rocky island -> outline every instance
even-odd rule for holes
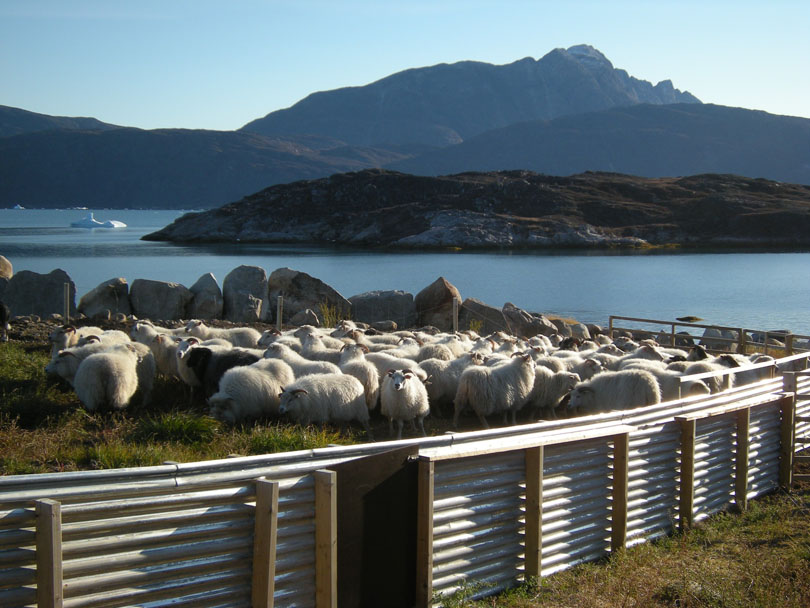
[[[182,242],[301,243],[393,248],[535,248],[562,247],[728,246],[801,248],[810,245],[810,186],[721,174],[709,174],[680,177],[645,178],[613,173],[591,172],[562,177],[524,171],[472,172],[436,177],[417,176],[381,169],[368,170],[273,186],[214,210],[187,214],[161,230],[144,236],[144,240]]]

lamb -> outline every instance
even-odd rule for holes
[[[473,366],[466,369],[461,375],[457,392],[454,401],[455,410],[453,423],[456,428],[459,416],[466,406],[470,405],[477,415],[484,428],[489,428],[486,416],[503,411],[505,419],[508,411],[512,413],[512,424],[516,424],[516,414],[527,402],[533,387],[536,367],[533,359],[527,354],[519,354],[507,362],[493,367],[483,366]]]
[[[366,347],[358,344],[347,344],[342,349],[339,367],[342,373],[354,376],[363,384],[366,398],[366,402],[369,410],[373,410],[376,406],[379,397],[380,389],[380,378],[377,369],[372,364],[365,360]]]
[[[360,381],[352,376],[339,373],[306,376],[297,380],[282,390],[280,397],[279,414],[288,414],[299,424],[309,424],[313,422],[325,423],[330,421],[345,422],[355,420],[360,422],[370,438],[374,439],[369,424],[369,413],[367,408],[363,386]]]
[[[120,410],[126,407],[138,388],[138,378],[136,370],[137,358],[132,351],[117,350],[92,354],[82,361],[75,375],[74,384],[77,396],[87,410],[94,411],[108,407],[116,410]]]
[[[324,361],[311,361],[293,350],[284,344],[280,343],[275,343],[270,345],[264,353],[263,358],[272,358],[283,359],[292,368],[296,378],[300,378],[304,376],[315,374],[340,373],[340,369],[337,365]]]
[[[251,365],[235,367],[227,370],[219,381],[219,390],[208,399],[211,416],[232,424],[269,417],[278,417],[280,401],[279,395],[284,385],[292,384],[295,379],[291,368],[284,361],[277,359],[263,359]]]
[[[202,340],[206,340],[212,338],[221,338],[226,340],[234,346],[239,347],[256,348],[261,335],[257,330],[249,327],[215,328],[206,326],[201,320],[191,320],[186,324],[185,332]]]
[[[555,372],[544,366],[536,365],[534,384],[527,405],[533,411],[533,417],[538,415],[550,419],[557,419],[557,409],[562,403],[565,398],[582,379],[576,374],[568,371],[561,371]]]
[[[397,439],[402,439],[403,421],[410,421],[415,431],[415,425],[414,421],[418,421],[419,426],[422,436],[426,436],[423,420],[430,412],[428,394],[425,386],[410,369],[403,370],[388,370],[383,380],[382,387],[380,393],[381,413],[389,419],[389,435],[393,437],[393,420],[397,421],[398,428]]]
[[[184,359],[185,365],[192,371],[202,387],[206,396],[209,397],[217,391],[219,382],[222,376],[228,369],[239,366],[250,365],[260,359],[255,354],[238,349],[226,350],[215,350],[209,347],[197,346],[190,349]]]
[[[615,372],[611,371],[604,372],[576,386],[570,394],[568,410],[575,411],[579,414],[590,414],[618,409],[624,409],[655,404],[661,402],[661,391],[657,380],[650,372],[639,369],[629,369]]]

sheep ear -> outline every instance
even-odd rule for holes
[[[278,395],[278,396],[280,399],[283,395],[285,390],[283,386],[279,388],[281,389],[281,391]]]
[[[361,345],[363,344],[359,345],[362,351],[367,354],[370,352],[369,348],[365,345]]]
[[[593,388],[589,387],[585,386],[587,387],[581,387],[578,389],[581,393],[588,394],[592,394],[595,392]]]
[[[395,372],[396,371],[392,369],[388,369],[386,373],[389,377],[393,375]]]
[[[303,394],[308,395],[308,393],[306,390],[302,389],[297,389],[292,391],[292,394],[297,396],[299,394]]]

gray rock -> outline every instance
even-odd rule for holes
[[[107,318],[116,313],[120,312],[126,315],[131,314],[131,310],[129,298],[129,287],[125,278],[117,277],[103,282],[80,298],[78,306],[78,311],[89,317],[95,317],[103,311],[107,311]]]
[[[564,337],[570,337],[573,335],[570,327],[564,320],[560,319],[550,319],[551,324],[552,324],[557,328],[557,333]]]
[[[585,325],[586,326],[592,338],[605,333],[605,331],[600,325],[590,323]]]
[[[585,324],[579,323],[569,323],[568,326],[571,332],[572,337],[577,338],[581,340],[591,340],[591,335],[588,328]]]
[[[203,275],[189,288],[193,295],[193,299],[189,305],[188,314],[190,318],[206,320],[207,319],[217,319],[222,318],[224,306],[224,300],[222,292],[213,274],[208,273]]]
[[[353,320],[373,324],[384,321],[393,321],[397,327],[413,327],[417,320],[416,308],[412,294],[398,290],[373,291],[355,295],[349,298],[352,308]]]
[[[418,293],[414,300],[418,317],[417,323],[421,325],[432,325],[443,331],[453,331],[453,302],[455,298],[461,303],[461,295],[458,289],[443,277],[439,277],[438,279]]]
[[[305,325],[310,325],[316,327],[320,327],[321,323],[316,313],[310,309],[306,309],[296,313],[288,322],[292,325],[298,327]]]
[[[378,331],[383,332],[390,332],[397,331],[398,327],[397,323],[391,320],[386,320],[384,321],[378,321],[371,324],[371,328]]]
[[[515,306],[514,304],[508,302],[502,307],[502,312],[511,333],[519,337],[529,338],[539,334],[547,336],[553,335],[558,333],[557,327],[548,320],[545,316],[538,314],[531,314]]]
[[[11,279],[13,275],[13,267],[11,263],[8,259],[1,255],[0,256],[0,278]]]
[[[10,280],[4,277],[0,277],[0,300],[4,300],[4,295],[6,291],[9,281]]]
[[[268,306],[266,298],[267,276],[263,268],[255,266],[242,265],[234,269],[224,278],[222,291],[223,299],[223,318],[238,323],[251,323],[266,319],[268,315]]]
[[[281,268],[272,272],[267,282],[267,296],[272,305],[268,320],[275,323],[277,296],[283,296],[283,320],[292,318],[295,314],[308,308],[316,312],[324,323],[328,322],[324,314],[324,308],[328,308],[330,313],[335,315],[337,319],[350,318],[352,314],[352,303],[326,283],[303,272],[287,268]]]
[[[135,279],[130,289],[130,302],[133,314],[140,319],[167,320],[174,320],[187,318],[187,308],[193,297],[192,292],[182,284],[144,279]]]
[[[485,335],[493,333],[497,331],[508,331],[507,324],[503,314],[502,310],[488,305],[474,298],[467,298],[462,302],[459,314],[459,331],[465,331],[471,329],[477,332],[481,335]]]
[[[47,317],[53,313],[63,314],[65,307],[65,284],[69,284],[68,301],[71,318],[76,314],[75,296],[75,285],[66,272],[60,269],[56,269],[47,274],[42,274],[25,270],[15,273],[10,279],[3,295],[4,300],[11,310],[12,316],[35,315],[42,317]]]
[[[705,329],[702,337],[700,343],[705,349],[728,352],[736,352],[737,347],[737,343],[739,339],[739,332],[732,330],[721,330],[711,327]]]

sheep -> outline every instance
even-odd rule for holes
[[[127,344],[132,342],[129,335],[122,331],[118,330],[105,330],[96,334],[84,334],[79,337],[76,343],[77,346],[81,346],[93,341],[98,341],[108,345],[115,344]]]
[[[259,360],[257,355],[240,349],[224,350],[201,346],[192,347],[184,358],[184,362],[198,380],[204,391],[205,396],[209,397],[217,391],[219,382],[222,376],[228,369],[239,366],[249,365]]]
[[[727,368],[721,364],[716,362],[712,359],[691,362],[683,372],[684,376],[696,375],[710,372],[725,371]],[[728,375],[704,378],[702,381],[708,386],[712,394],[721,392],[732,387],[734,383],[733,373]]]
[[[87,410],[94,411],[108,407],[117,410],[125,409],[138,388],[138,378],[136,370],[137,358],[132,351],[117,350],[92,354],[82,361],[75,374],[74,384],[77,396]]]
[[[10,329],[9,321],[11,316],[11,312],[8,306],[4,302],[0,301],[0,342],[8,342],[8,332]]]
[[[681,382],[681,373],[665,366],[661,363],[639,359],[628,361],[622,369],[642,369],[651,373],[658,382],[661,393],[661,401],[667,401],[676,400],[688,396],[706,395],[710,393],[709,385],[699,380]]]
[[[52,375],[56,375],[64,379],[72,386],[74,385],[74,378],[79,366],[83,360],[92,354],[101,353],[109,347],[97,342],[96,342],[79,347],[75,346],[60,350],[49,362],[45,367],[45,373]]]
[[[309,360],[318,361],[325,361],[337,365],[340,359],[341,353],[339,349],[345,345],[345,342],[341,342],[337,350],[325,344],[323,337],[312,331],[308,331],[296,336],[301,339],[302,349],[301,354]]]
[[[542,415],[548,419],[557,419],[557,409],[566,397],[582,379],[577,374],[569,371],[559,371],[555,372],[544,366],[537,365],[535,369],[535,377],[533,387],[527,405],[532,411],[534,416]]]
[[[366,347],[358,344],[348,344],[343,347],[339,363],[339,367],[342,373],[354,376],[363,384],[366,397],[366,402],[369,410],[375,409],[379,396],[381,383],[378,371],[372,364],[365,360]]]
[[[345,422],[356,420],[360,422],[370,438],[373,439],[369,423],[369,413],[367,408],[363,386],[360,381],[352,376],[340,373],[313,375],[298,379],[280,392],[279,414],[288,414],[299,424],[309,424],[313,422],[325,423],[330,421]]]
[[[77,328],[72,325],[65,325],[55,329],[49,334],[48,339],[52,343],[51,358],[56,357],[59,351],[76,345],[81,336],[85,335],[98,334],[104,332],[101,328],[94,326],[88,326]]]
[[[418,421],[419,426],[422,436],[426,436],[423,419],[430,413],[428,393],[424,384],[409,368],[402,370],[388,370],[383,380],[382,387],[380,393],[381,413],[389,419],[389,435],[393,437],[393,421],[396,420],[398,428],[397,439],[402,439],[403,421],[410,421],[415,431],[415,425],[414,421]]]
[[[221,338],[226,340],[234,346],[239,347],[256,348],[261,335],[257,330],[249,327],[215,328],[206,326],[201,320],[190,320],[185,327],[185,332],[202,340],[213,338]]]
[[[437,359],[449,361],[456,358],[450,348],[443,344],[434,343],[421,346],[415,356],[415,361],[420,362],[429,359]]]
[[[624,409],[655,404],[661,402],[661,391],[657,380],[650,372],[639,369],[629,369],[618,371],[607,371],[597,375],[585,382],[578,384],[569,395],[568,411],[575,411],[579,414],[590,414],[618,409]]]
[[[423,370],[428,381],[427,388],[430,403],[436,408],[444,403],[448,403],[452,401],[457,391],[459,379],[464,370],[471,365],[483,365],[484,358],[479,352],[469,352],[451,361],[436,359],[429,359],[419,363],[419,368]]]
[[[427,374],[414,360],[410,359],[396,357],[389,355],[384,351],[379,352],[372,352],[365,355],[366,360],[376,367],[381,380],[388,369],[411,369],[424,383],[427,379]]]
[[[278,417],[280,400],[279,395],[284,385],[292,384],[295,379],[292,369],[284,361],[277,359],[264,359],[250,365],[234,367],[225,371],[219,382],[218,391],[208,398],[211,416],[232,424],[268,417]]]
[[[265,351],[263,357],[270,358],[283,359],[292,368],[296,378],[314,374],[340,373],[340,368],[336,365],[326,361],[312,361],[297,353],[289,347],[281,343],[273,343]]]
[[[264,349],[268,348],[271,344],[278,342],[286,345],[296,352],[301,353],[302,347],[300,340],[290,335],[286,335],[276,329],[271,329],[263,332],[258,342],[258,347]]]
[[[148,345],[154,356],[157,370],[161,375],[170,378],[180,378],[177,365],[177,354],[179,343],[178,339],[166,334],[155,334],[147,345]],[[142,335],[138,337],[145,340],[145,335]]]
[[[309,325],[303,325],[294,331],[292,335],[301,340],[303,345],[304,337],[317,337],[320,341],[323,348],[330,350],[339,350],[346,342],[341,339],[333,338],[320,331],[316,327]]]
[[[453,423],[456,428],[460,414],[468,404],[472,407],[484,428],[489,428],[486,416],[503,411],[505,419],[508,412],[512,413],[512,424],[516,424],[516,414],[527,402],[533,387],[536,367],[533,359],[527,354],[518,354],[507,362],[492,367],[482,366],[471,366],[462,373],[454,401],[454,418]]]

